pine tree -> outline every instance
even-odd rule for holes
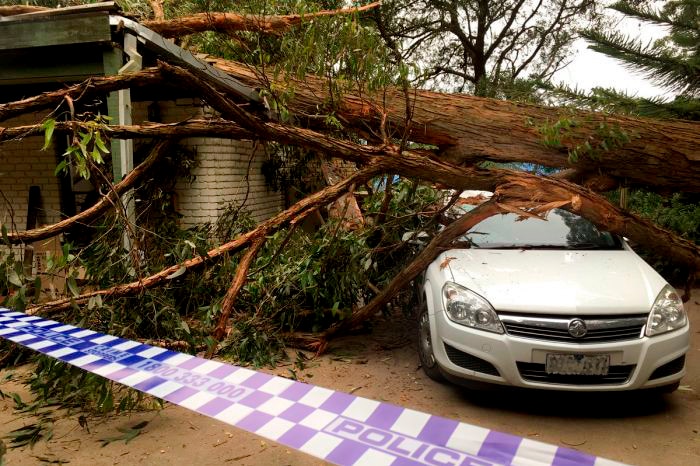
[[[590,44],[591,49],[622,61],[631,70],[640,72],[654,82],[678,93],[685,98],[700,98],[700,0],[675,0],[668,2],[659,10],[643,5],[636,6],[628,1],[619,1],[609,7],[625,15],[642,21],[667,27],[670,31],[666,37],[646,45],[639,40],[630,38],[619,32],[599,29],[583,31],[582,35]]]

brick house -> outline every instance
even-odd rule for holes
[[[0,18],[0,104],[83,81],[90,76],[118,74],[154,64],[156,59],[171,61],[198,73],[206,73],[208,79],[220,79],[241,95],[255,100],[257,92],[236,82],[189,53],[120,14],[119,7],[114,1]],[[267,186],[260,168],[267,157],[264,146],[254,141],[207,138],[182,139],[181,144],[196,151],[197,164],[192,173],[194,181],[178,180],[176,186],[175,207],[182,216],[181,227],[188,227],[205,222],[214,222],[229,202],[243,203],[257,221],[267,218],[284,208],[284,196]],[[44,136],[34,136],[0,143],[0,223],[19,231],[26,229],[31,187],[38,187],[40,202],[36,213],[37,225],[50,224],[79,212],[90,188],[89,183],[70,177],[56,177],[54,171],[65,146],[65,139],[54,135],[54,146],[42,152]],[[100,111],[110,115],[114,123],[139,124],[149,120],[166,123],[205,117],[211,113],[201,100],[185,91],[162,87],[134,89],[110,93],[104,97],[104,104]],[[114,141],[111,150],[115,182],[133,167],[133,154],[139,143],[130,141]],[[0,126],[11,127],[39,123],[51,110],[1,121]]]

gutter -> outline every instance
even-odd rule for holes
[[[110,15],[109,19],[111,26],[128,31],[134,34],[140,42],[148,49],[164,57],[169,61],[185,68],[196,76],[208,82],[214,82],[231,93],[251,102],[262,102],[257,90],[243,84],[227,74],[213,67],[207,63],[197,58],[190,52],[181,48],[158,34],[135,21],[119,15]],[[125,48],[130,60],[122,69],[128,67],[134,58]]]

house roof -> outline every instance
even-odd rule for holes
[[[108,55],[122,48],[126,33],[136,37],[138,53],[151,63],[158,59],[186,68],[196,76],[207,81],[212,82],[247,101],[260,101],[257,90],[240,82],[144,26],[134,19],[125,16],[116,2],[104,2],[92,4],[46,10],[10,16],[0,17],[0,68],[4,69],[0,77],[0,87],[11,86],[23,88],[43,83],[63,84],[83,80],[90,76],[115,74],[114,66],[110,67]],[[117,61],[121,62],[121,54]]]

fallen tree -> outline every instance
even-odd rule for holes
[[[484,160],[533,163],[553,167],[575,167],[581,172],[606,174],[628,183],[658,190],[700,192],[700,122],[646,119],[525,104],[460,94],[449,94],[413,89],[410,94],[412,113],[409,140],[438,146],[440,157],[458,164],[473,163]],[[400,139],[406,127],[406,109],[405,94],[402,89],[390,88],[375,95],[344,94],[335,108],[324,108],[322,103],[330,101],[327,86],[323,79],[310,75],[301,80],[287,78],[274,84],[295,90],[288,109],[300,118],[325,112],[334,113],[345,126],[371,134],[368,128],[378,128],[385,118],[387,131]],[[211,64],[252,87],[266,87],[266,81],[247,65],[211,57]],[[577,157],[571,157],[576,149]]]
[[[31,308],[31,312],[45,314],[63,310],[75,303],[80,304],[95,296],[114,298],[138,294],[145,289],[160,285],[182,268],[190,270],[247,247],[311,210],[327,204],[344,194],[349,188],[382,173],[397,173],[404,176],[432,180],[456,189],[483,189],[495,191],[499,207],[486,210],[491,215],[504,211],[522,212],[524,216],[531,210],[543,212],[556,207],[568,210],[587,218],[603,229],[625,236],[641,244],[654,247],[661,254],[667,254],[675,260],[688,266],[693,275],[700,265],[700,251],[696,245],[648,221],[623,211],[592,191],[565,181],[510,170],[461,167],[412,151],[400,152],[397,146],[362,146],[348,141],[338,140],[307,130],[270,123],[264,123],[268,135],[274,135],[276,140],[305,147],[312,147],[334,156],[359,163],[366,167],[351,177],[304,199],[288,209],[250,231],[206,254],[160,271],[156,274],[138,281],[88,293],[72,298],[54,301]],[[370,309],[352,319],[356,323],[388,300],[420,271],[439,251],[436,245],[418,258],[419,262],[408,266],[405,273],[398,275],[386,291],[381,293]],[[231,301],[240,288],[234,279]],[[438,241],[446,241],[444,236]]]
[[[558,109],[476,97],[460,94],[445,94],[413,89],[410,93],[412,110],[411,140],[436,146],[440,149],[436,155],[457,164],[466,164],[484,160],[533,163],[554,167],[575,167],[579,179],[604,175],[631,185],[642,185],[652,190],[700,192],[700,123],[676,120],[655,120]],[[294,88],[294,96],[288,106],[302,120],[305,115],[318,115],[320,105],[322,111],[335,112],[343,124],[372,136],[368,129],[385,124],[388,134],[401,135],[405,127],[405,93],[399,89],[389,89],[386,94],[373,100],[363,96],[345,94],[336,109],[323,109],[322,104],[328,97],[323,79],[307,76],[303,82],[292,80],[287,85]],[[131,74],[92,79],[69,88],[10,103],[0,104],[0,121],[24,113],[60,104],[66,97],[77,98],[130,87],[163,83],[161,71],[154,68]],[[217,59],[212,64],[249,86],[262,87],[268,83],[248,66]],[[576,160],[571,159],[569,152],[581,146],[581,152]],[[15,137],[19,133],[13,133],[0,139]],[[375,133],[374,140],[380,139]]]
[[[129,75],[98,79],[17,102],[0,105],[0,119],[123,88],[166,83],[194,92],[225,118],[168,124],[118,126],[100,125],[99,130],[113,138],[145,137],[163,139],[191,136],[213,136],[271,141],[299,147],[355,163],[362,168],[356,174],[308,197],[269,220],[207,252],[134,281],[35,306],[30,312],[52,314],[97,297],[112,299],[142,294],[144,290],[164,285],[184,274],[236,253],[243,254],[226,292],[213,334],[222,340],[253,261],[271,234],[287,225],[295,225],[310,213],[348,193],[374,176],[395,174],[418,180],[428,180],[456,190],[482,189],[496,192],[493,200],[450,225],[365,306],[355,311],[348,320],[327,330],[323,339],[359,324],[370,317],[432,261],[456,237],[482,219],[503,212],[514,212],[528,217],[559,207],[586,217],[602,229],[622,235],[687,267],[692,278],[700,265],[700,253],[696,245],[648,221],[617,208],[597,193],[572,183],[601,176],[608,189],[621,179],[663,191],[682,185],[687,192],[700,192],[698,156],[699,126],[692,122],[647,120],[526,105],[462,95],[450,95],[414,90],[389,89],[381,96],[344,95],[336,107],[323,108],[327,96],[323,80],[311,77],[302,82],[289,81],[295,92],[289,106],[297,120],[308,124],[311,129],[268,121],[269,114],[239,105],[215,82],[164,62],[157,67]],[[546,177],[510,170],[477,167],[476,163],[484,160],[536,163],[549,166],[572,168],[558,177]],[[371,144],[363,145],[318,132],[319,113],[334,113],[347,128],[366,137]],[[216,59],[213,63],[247,85],[260,88],[268,83],[249,67]],[[39,134],[45,129],[41,124],[12,128],[0,128],[0,141]],[[13,235],[12,242],[32,241],[65,230],[65,223]],[[411,150],[392,141],[403,139],[405,131],[409,141],[426,143],[438,149]],[[55,131],[72,131],[92,125],[84,122],[58,122]],[[95,218],[117,199],[106,196],[87,218]],[[391,201],[391,187],[386,187],[385,204]],[[675,166],[677,173],[663,168]],[[380,211],[374,221],[384,219]]]
[[[673,260],[687,265],[693,273],[700,268],[700,253],[696,245],[652,223],[617,208],[600,195],[562,179],[555,179],[506,170],[481,169],[472,167],[461,169],[453,164],[431,157],[429,153],[404,150],[399,146],[386,143],[379,147],[365,146],[296,127],[263,121],[229,100],[212,85],[198,79],[185,69],[160,62],[159,66],[163,74],[183,86],[192,89],[197,89],[208,103],[225,117],[236,119],[238,124],[259,138],[299,146],[363,165],[380,168],[383,173],[395,173],[410,177],[435,181],[456,189],[483,189],[491,191],[498,189],[500,194],[519,207],[535,207],[539,204],[561,204],[566,208],[590,220],[600,228],[627,237],[649,249],[660,251]]]
[[[333,138],[311,130],[275,123],[257,121],[263,129],[256,137],[302,147],[320,152],[365,166],[374,168],[381,173],[396,173],[406,177],[435,181],[454,189],[479,189],[497,192],[505,202],[519,208],[528,208],[546,204],[566,203],[562,207],[589,219],[600,228],[629,238],[636,243],[662,254],[679,263],[685,264],[693,270],[700,270],[700,253],[696,245],[649,221],[616,207],[599,194],[564,179],[536,175],[510,170],[469,167],[461,167],[433,157],[425,152],[402,150],[397,145],[369,146]],[[236,123],[223,120],[213,120],[208,131],[205,121],[140,126],[116,127],[113,132],[106,126],[107,134],[118,134],[122,137],[138,136],[163,138],[197,136],[211,136],[226,137],[254,134]],[[34,135],[42,130],[41,124],[23,128]],[[67,129],[72,126],[66,121],[60,128]]]

